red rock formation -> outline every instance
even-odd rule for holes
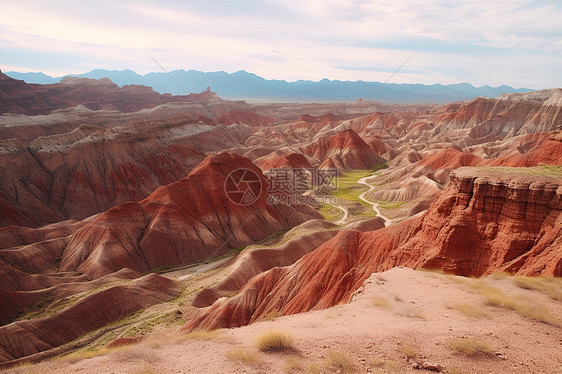
[[[370,137],[364,140],[366,141],[366,142],[370,147],[373,151],[379,155],[382,155],[388,152],[393,148],[389,146],[389,145],[385,143],[377,137]]]
[[[0,250],[0,283],[4,292],[0,310],[0,322],[6,322],[18,312],[32,305],[45,295],[42,290],[70,283],[85,282],[128,268],[143,272],[160,267],[177,265],[215,257],[234,247],[242,247],[265,238],[275,232],[287,229],[320,215],[307,206],[270,205],[267,201],[266,181],[260,170],[247,159],[226,153],[210,156],[184,179],[158,189],[146,199],[140,202],[129,202],[82,223],[69,223],[66,229],[62,223],[35,230],[9,228],[3,230],[5,243],[21,245],[36,239],[40,241],[18,247]],[[225,190],[228,174],[238,168],[246,168],[258,176],[262,186],[256,201],[247,205],[239,205],[230,199]],[[11,307],[4,309],[5,304]]]
[[[70,220],[68,221],[63,221],[36,229],[19,226],[8,226],[0,228],[0,249],[18,247],[30,244],[68,236],[87,223],[89,220],[77,221]]]
[[[56,347],[71,341],[91,331],[127,317],[133,314],[140,309],[146,308],[152,305],[173,299],[181,292],[181,285],[169,279],[155,274],[151,274],[127,284],[111,287],[87,296],[52,316],[16,322],[6,326],[0,327],[0,362],[4,362],[27,356]]]
[[[491,161],[490,165],[495,166],[528,167],[543,165],[562,165],[562,131],[554,131],[554,132],[534,134],[527,136],[522,141],[520,146],[514,149],[511,154],[501,157]]]
[[[483,160],[477,156],[457,150],[458,149],[450,148],[426,157],[419,161],[417,165],[420,166],[429,167],[435,170],[445,169],[450,170],[465,166],[477,166],[483,164]]]
[[[356,118],[351,120],[351,126],[353,130],[359,133],[363,132],[366,128],[377,129],[385,129],[394,127],[398,123],[398,119],[395,115],[388,113],[384,113],[379,112]]]
[[[264,172],[270,169],[285,168],[299,169],[303,168],[307,169],[311,169],[312,167],[308,161],[303,155],[295,153],[291,153],[287,155],[283,154],[283,152],[277,151],[278,152],[273,152],[268,155],[255,160],[254,162]]]
[[[248,125],[254,127],[269,126],[273,124],[276,120],[275,119],[260,115],[254,112],[248,111],[242,111],[234,110],[236,111],[231,111],[221,116],[217,117],[217,122],[225,125],[238,124],[243,124]]]
[[[69,77],[63,78],[60,83],[43,85],[33,84],[27,84],[22,81],[13,79],[0,72],[0,113],[45,114],[55,110],[83,105],[91,110],[114,109],[124,112],[135,112],[145,108],[153,108],[159,105],[170,102],[207,102],[213,100],[221,100],[216,94],[209,91],[198,94],[193,94],[181,96],[162,95],[145,86],[131,85],[120,88],[107,78],[103,78],[98,80],[85,78]]]
[[[302,115],[299,119],[299,121],[302,121],[308,123],[322,123],[323,125],[327,124],[331,122],[336,122],[342,119],[344,117],[336,115],[335,115],[331,113],[329,113],[319,116],[314,116],[306,114]]]
[[[374,165],[386,162],[372,150],[359,135],[352,130],[348,129],[334,135],[322,137],[313,142],[301,147],[302,153],[316,160],[318,165],[328,158],[331,158],[336,167],[341,170],[350,169],[368,169]]]
[[[224,253],[229,248],[241,247],[262,239],[275,232],[290,228],[318,215],[313,209],[306,206],[271,205],[267,203],[266,180],[260,170],[248,160],[240,156],[223,153],[208,157],[183,180],[159,188],[146,199],[140,202],[130,202],[112,209],[87,224],[73,234],[63,254],[60,267],[61,271],[75,271],[95,277],[113,272],[125,267],[140,271],[198,261]],[[225,184],[230,173],[240,168],[249,170],[260,178],[261,190],[257,191],[259,195],[253,203],[246,205],[237,205],[225,191]],[[123,238],[137,238],[134,240],[123,240]]]
[[[421,218],[414,218],[384,229],[371,232],[344,231],[301,259],[291,266],[273,269],[251,279],[237,296],[218,301],[186,325],[186,329],[241,326],[256,321],[274,310],[284,315],[332,306],[340,302],[349,300],[350,296],[372,272],[386,270],[395,266],[438,268],[455,274],[480,276],[496,271],[508,271],[514,274],[562,276],[562,185],[559,179],[526,177],[516,173],[502,176],[495,175],[496,171],[487,171],[462,168],[452,174],[447,194],[441,196]]]
[[[242,144],[250,133],[250,129],[237,126],[220,126],[201,124],[184,117],[153,121],[134,122],[120,128],[105,129],[97,127],[83,126],[69,133],[36,138],[31,144],[17,140],[0,141],[0,173],[4,176],[0,180],[0,206],[5,213],[0,216],[0,226],[11,225],[38,226],[67,219],[82,219],[128,201],[137,201],[146,197],[159,186],[173,182],[185,177],[194,166],[201,162],[207,153]]]

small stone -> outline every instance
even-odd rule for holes
[[[443,371],[443,367],[439,364],[428,362],[424,362],[422,366],[423,366],[423,370],[424,369],[437,372],[441,372]]]

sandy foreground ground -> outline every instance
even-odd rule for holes
[[[356,372],[361,373],[430,373],[433,366],[440,366],[445,373],[562,373],[562,303],[539,291],[525,289],[517,286],[511,277],[478,280],[401,268],[395,268],[386,272],[373,274],[350,303],[298,315],[280,317],[248,326],[202,334],[185,334],[176,328],[158,332],[139,344],[107,351],[93,358],[58,359],[8,370],[12,373],[298,373]],[[482,293],[477,291],[476,284],[494,287],[508,296],[539,305],[554,318],[555,323],[539,322],[523,316],[510,309],[488,305]],[[256,347],[256,339],[271,331],[279,331],[294,337],[293,350],[279,353],[262,353]],[[451,345],[460,342],[484,343],[483,352],[472,355],[458,352]]]

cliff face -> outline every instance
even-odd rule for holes
[[[318,165],[328,160],[340,170],[357,169],[367,169],[372,167],[373,165],[385,162],[355,131],[348,129],[334,135],[322,137],[311,143],[300,147],[301,152],[310,158],[311,164]]]
[[[451,174],[447,190],[422,217],[414,218],[383,229],[365,233],[345,230],[304,257],[291,266],[273,269],[251,279],[237,296],[217,301],[187,325],[187,330],[198,327],[211,328],[239,326],[258,321],[274,309],[283,315],[330,307],[348,299],[370,274],[397,266],[420,268],[442,269],[448,272],[468,276],[482,276],[499,270],[522,275],[562,275],[562,178],[545,177],[504,169],[487,169],[461,168]],[[538,173],[540,169],[531,169]]]
[[[0,140],[0,208],[4,214],[0,214],[0,226],[19,225],[34,227],[67,219],[83,219],[129,201],[138,201],[146,197],[157,188],[183,178],[199,163],[204,159],[207,153],[242,144],[249,135],[249,128],[242,126],[217,126],[198,123],[194,120],[179,117],[165,120],[134,122],[116,130],[92,126],[82,126],[68,133],[40,137],[29,143],[19,139]]]
[[[560,248],[562,248],[562,184],[559,179],[539,176],[522,174],[506,169],[483,169],[461,168],[451,174],[447,194],[436,202],[420,222],[413,237],[409,240],[408,245],[421,251],[424,241],[431,240],[434,244],[429,258],[422,266],[440,268],[457,274],[478,276],[499,270],[531,275],[562,275],[562,266]]]

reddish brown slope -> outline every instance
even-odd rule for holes
[[[303,155],[296,153],[284,154],[278,150],[277,152],[273,152],[266,156],[259,158],[254,161],[256,165],[260,167],[262,171],[266,171],[270,169],[285,168],[302,169],[300,168],[311,169],[312,167],[308,161]]]
[[[181,285],[169,279],[155,274],[151,274],[125,285],[111,287],[83,298],[55,315],[32,320],[16,322],[0,328],[0,362],[4,362],[27,356],[50,349],[71,341],[87,333],[129,316],[140,309],[169,300],[177,296],[181,291]]]
[[[562,165],[562,130],[555,132],[543,133],[528,135],[522,142],[526,146],[518,147],[510,154],[491,161],[489,165],[496,166],[525,167],[539,166],[544,164],[551,165]],[[531,137],[533,141],[529,142]],[[530,146],[529,144],[535,144]]]
[[[20,140],[0,141],[0,172],[3,177],[0,181],[0,206],[4,214],[0,215],[0,226],[19,225],[35,227],[48,223],[69,219],[82,219],[128,201],[137,201],[146,197],[159,186],[173,182],[185,177],[193,167],[203,160],[206,153],[242,144],[250,134],[250,129],[246,127],[202,124],[188,118],[180,117],[171,119],[131,123],[122,127],[107,129],[90,126],[82,126],[69,133],[37,138],[29,144]]]
[[[143,201],[128,203],[112,209],[83,227],[74,234],[64,252],[61,263],[61,271],[76,271],[93,276],[99,276],[127,267],[140,271],[166,266],[172,266],[205,259],[222,254],[229,248],[241,247],[265,238],[272,233],[290,228],[318,215],[313,209],[306,206],[271,205],[267,203],[266,180],[260,170],[247,159],[234,154],[222,153],[207,158],[184,179],[158,189]],[[225,182],[230,173],[240,168],[249,170],[259,176],[261,183],[260,195],[255,202],[243,206],[232,202],[225,192]]]
[[[0,305],[0,322],[7,322],[16,312],[32,305],[43,295],[45,289],[67,283],[83,282],[116,272],[124,268],[131,268],[142,273],[155,268],[178,265],[202,260],[222,254],[232,248],[242,247],[265,238],[275,232],[288,229],[312,218],[318,218],[319,214],[307,206],[270,205],[267,201],[266,184],[265,178],[259,169],[248,160],[237,155],[224,153],[210,156],[183,180],[160,188],[143,201],[126,203],[83,223],[67,222],[68,228],[61,224],[36,230],[25,230],[3,237],[7,244],[23,244],[35,238],[41,241],[19,247],[0,250],[0,282],[4,291]],[[260,196],[253,203],[241,206],[231,201],[225,192],[225,183],[230,172],[240,168],[245,168],[256,174],[261,182]],[[7,302],[11,308],[4,308]]]
[[[367,169],[372,167],[373,165],[383,163],[385,160],[378,156],[360,136],[352,130],[348,129],[331,136],[325,136],[307,145],[301,147],[301,151],[309,157],[315,160],[312,164],[320,164],[330,157],[339,170],[351,169]]]
[[[106,78],[97,80],[93,79],[70,77],[63,78],[60,83],[43,85],[26,83],[6,76],[0,70],[0,114],[5,112],[33,115],[34,114],[45,114],[55,110],[83,105],[92,110],[109,109],[114,109],[124,112],[135,112],[145,108],[153,108],[159,105],[170,102],[206,102],[220,99],[216,94],[209,91],[198,94],[193,94],[182,96],[161,95],[149,87],[137,85],[125,86],[121,88]]]
[[[236,111],[231,111],[221,116],[217,117],[217,122],[225,125],[238,124],[244,124],[254,127],[271,126],[276,120],[250,111],[242,111],[234,110]]]
[[[441,169],[450,170],[465,166],[477,166],[482,164],[483,160],[477,156],[457,150],[458,149],[450,148],[426,157],[419,161],[416,165],[429,167],[435,170],[443,170]]]
[[[478,276],[501,270],[524,275],[562,275],[562,184],[557,179],[529,177],[511,174],[500,177],[491,172],[460,169],[452,175],[447,194],[438,199],[424,215],[381,230],[365,233],[345,230],[290,267],[275,268],[252,279],[237,296],[227,300],[218,301],[185,327],[189,329],[198,327],[209,328],[240,326],[257,320],[274,309],[283,314],[290,314],[328,307],[349,299],[352,294],[372,272],[384,270],[397,266],[440,268],[452,273]]]

